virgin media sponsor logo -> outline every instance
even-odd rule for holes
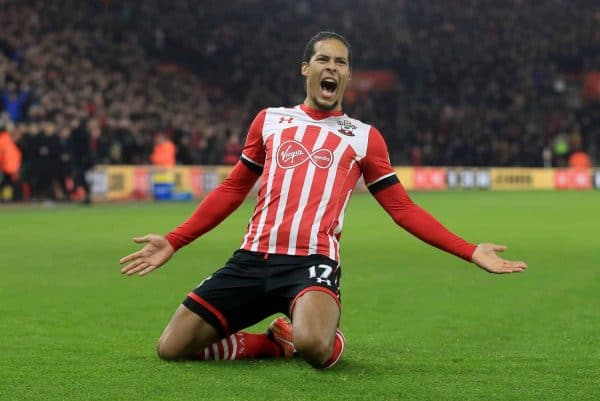
[[[318,168],[327,169],[333,164],[333,154],[329,149],[323,148],[317,149],[310,153],[300,142],[293,140],[289,140],[284,142],[278,146],[276,160],[279,167],[286,169],[294,168],[303,164],[309,161]]]

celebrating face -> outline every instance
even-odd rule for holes
[[[346,87],[351,75],[349,60],[348,48],[339,40],[332,38],[319,41],[314,44],[314,53],[308,62],[302,62],[301,71],[306,80],[306,84],[307,96],[304,103],[309,106],[317,109],[326,110],[341,110],[341,105]]]

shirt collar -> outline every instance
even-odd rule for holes
[[[308,114],[311,118],[315,120],[319,120],[334,116],[338,117],[344,114],[342,111],[336,110],[330,110],[332,111],[316,109],[311,107],[304,104],[300,104],[299,106],[301,110]]]

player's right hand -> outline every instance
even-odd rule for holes
[[[141,276],[146,275],[166,263],[172,256],[175,252],[173,248],[164,236],[153,234],[148,234],[142,237],[133,238],[134,243],[145,244],[141,250],[130,254],[120,259],[118,263],[123,264],[130,262],[120,270],[122,274],[131,275],[137,273]]]

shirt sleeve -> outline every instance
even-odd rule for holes
[[[386,144],[380,132],[374,127],[370,128],[367,149],[365,157],[361,161],[362,171],[365,183],[370,192],[374,194],[386,188],[399,182],[394,169],[391,165],[389,155]]]
[[[260,175],[263,169],[266,155],[262,134],[266,113],[266,109],[264,109],[259,112],[250,125],[247,136],[245,145],[242,151],[241,160],[249,169]]]
[[[396,223],[416,237],[429,244],[471,262],[472,255],[477,247],[451,232],[430,214],[413,202],[400,182],[390,162],[388,150],[382,135],[376,128],[372,127],[370,132],[366,155],[362,162],[362,168],[364,179],[368,189]]]

